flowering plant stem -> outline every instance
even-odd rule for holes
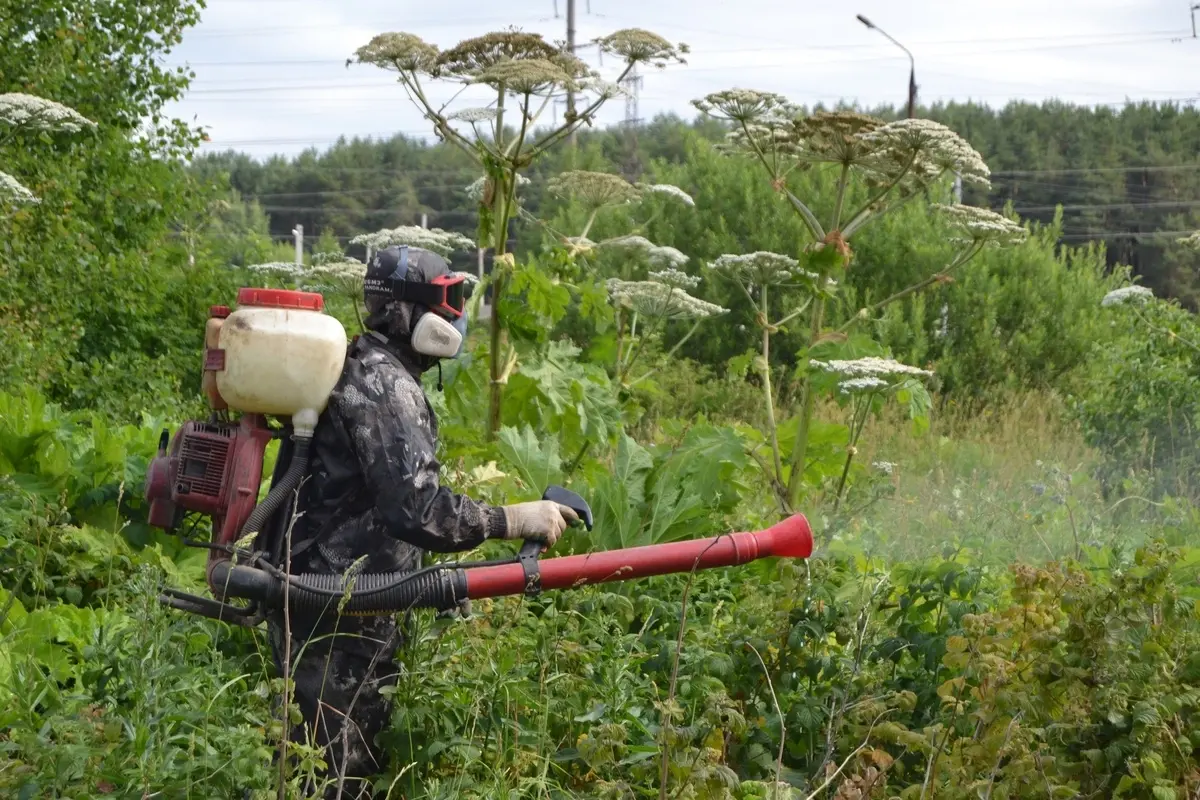
[[[473,142],[451,126],[447,117],[429,101],[416,73],[401,70],[399,79],[412,101],[422,109],[440,136],[470,156],[484,169],[493,189],[489,210],[494,264],[491,279],[492,299],[489,326],[489,401],[487,431],[487,441],[493,441],[500,428],[503,387],[512,368],[512,359],[506,357],[506,328],[501,302],[514,263],[511,258],[505,259],[509,222],[518,215],[515,195],[519,172],[531,164],[548,149],[591,118],[608,97],[602,94],[583,111],[527,146],[526,140],[530,127],[549,104],[544,100],[539,109],[531,110],[531,101],[536,95],[531,92],[522,93],[517,108],[521,118],[518,136],[506,144],[504,137],[505,99],[511,90],[501,82],[497,87],[496,112],[490,145],[482,136]],[[616,81],[622,81],[634,66],[633,62],[627,64]]]
[[[801,384],[800,418],[791,460],[791,470],[788,482],[788,504],[792,507],[798,506],[800,499],[800,489],[806,464],[808,436],[815,404],[815,399],[810,375],[806,374]],[[810,349],[820,336],[826,298],[818,297],[815,301],[811,319],[809,338],[805,350]]]
[[[742,280],[738,279],[736,283],[756,311],[755,317],[762,330],[760,363],[759,367],[762,378],[764,397],[764,407],[772,456],[773,473],[771,477],[782,511],[790,513],[791,507],[784,482],[783,460],[778,438],[778,427],[775,412],[774,392],[771,378],[770,357],[771,353],[770,340],[772,334],[789,321],[803,313],[812,301],[807,299],[801,306],[774,323],[770,322],[770,304],[769,287],[765,282],[759,286],[759,295],[757,300]]]
[[[687,333],[665,354],[664,361],[669,361],[676,354],[683,344],[687,342],[699,327],[703,320],[697,319]],[[659,367],[654,367],[631,382],[629,386],[634,386],[649,378],[658,371]],[[626,376],[632,363],[626,367]]]
[[[836,491],[833,510],[835,514],[839,509],[852,460],[857,453],[857,443],[865,426],[871,407],[871,403],[875,393],[871,392],[854,396],[852,410],[849,439],[846,452],[846,458]]]
[[[844,333],[858,322],[871,316],[891,304],[923,290],[934,284],[948,282],[950,273],[970,260],[982,249],[982,243],[977,243],[962,252],[948,265],[942,270],[876,303],[861,310],[838,329],[838,333]]]
[[[1158,326],[1152,322],[1136,307],[1132,307],[1135,315],[1144,324],[1151,330],[1172,340],[1178,341],[1200,354],[1200,346],[1185,338],[1176,333],[1172,330]]]
[[[771,381],[770,354],[770,337],[772,329],[767,320],[768,306],[768,288],[765,284],[760,287],[760,296],[762,312],[762,376],[765,398],[765,408],[774,461],[774,468],[778,480],[782,481],[783,470],[774,407],[774,398]]]

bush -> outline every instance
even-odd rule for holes
[[[1200,424],[1200,331],[1195,315],[1173,302],[1154,301],[1143,306],[1104,308],[1112,334],[1092,350],[1090,381],[1074,396],[1074,409],[1083,425],[1087,440],[1106,455],[1100,474],[1109,491],[1131,490],[1148,481],[1147,489],[1155,495],[1171,494],[1193,498],[1200,497],[1200,448],[1196,445]]]

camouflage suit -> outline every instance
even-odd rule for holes
[[[309,474],[301,491],[303,515],[294,528],[292,572],[340,574],[365,555],[364,572],[406,571],[420,567],[423,551],[452,552],[472,549],[488,538],[503,538],[507,528],[503,509],[479,503],[439,485],[439,464],[436,457],[437,423],[419,381],[421,373],[437,362],[411,351],[407,340],[414,307],[408,302],[376,302],[366,323],[371,332],[359,337],[349,351],[341,377],[315,430]],[[343,798],[371,797],[367,780],[385,769],[384,757],[373,739],[387,724],[391,706],[378,690],[395,683],[394,651],[403,641],[393,617],[342,617],[307,619],[292,615],[291,674],[295,682],[295,698],[318,745],[325,747],[330,778],[346,772]],[[412,248],[408,280],[425,280],[448,269],[435,254]],[[285,639],[280,615],[268,623],[276,667],[281,666]],[[305,730],[292,733],[304,741]],[[324,796],[334,798],[336,787]]]

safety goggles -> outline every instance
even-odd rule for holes
[[[465,303],[472,293],[464,275],[442,275],[424,283],[411,282],[404,279],[408,270],[407,248],[401,248],[401,264],[391,276],[386,278],[364,278],[364,295],[411,302],[422,305],[452,320],[460,318],[464,314]]]

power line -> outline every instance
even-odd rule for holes
[[[1069,233],[1062,233],[1059,238],[1065,240],[1115,239],[1124,238],[1150,238],[1167,236],[1176,237],[1186,236],[1196,232],[1193,230],[1180,230],[1176,231],[1126,231],[1116,232],[1104,231]]]
[[[1012,170],[992,172],[993,177],[998,175],[1011,176],[1055,174],[1077,174],[1084,173],[1153,172],[1200,169],[1200,162],[1191,164],[1102,167],[1025,170]]]
[[[296,32],[316,30],[328,30],[338,27],[347,27],[326,22],[301,25],[290,25],[250,28],[226,28],[208,29],[197,27],[185,34],[185,40],[189,38],[207,38],[238,37],[271,33]],[[456,20],[449,20],[444,16],[422,20],[409,19],[397,24],[409,29],[418,28],[433,28],[460,27],[462,23]],[[472,18],[471,22],[477,24],[490,24],[495,23],[520,24],[522,20],[514,20],[510,17],[494,17],[490,18]],[[382,23],[377,26],[380,31],[394,27],[391,23]],[[544,18],[528,19],[524,22],[536,21],[541,22]]]
[[[1060,206],[1063,211],[1111,210],[1118,210],[1148,208],[1187,208],[1200,207],[1200,201],[1194,200],[1190,201],[1163,201],[1105,204],[1077,204],[1073,205],[1063,204],[1014,208],[1014,212],[1022,214],[1056,211]]]
[[[1063,42],[1071,36],[945,40],[923,44],[960,45],[964,46],[991,43],[1049,40],[1053,43],[1033,47],[988,49],[971,49],[968,54],[1000,53],[1083,48],[1102,46],[1121,46],[1165,41],[1165,37],[1178,36],[1181,31],[1160,31],[1134,34],[1111,34],[1123,38],[1107,38],[1083,42]],[[731,55],[782,51],[802,54],[808,51],[826,51],[841,52],[857,49],[885,51],[877,44],[803,45],[791,44],[774,48],[750,47],[704,50],[700,55],[715,54]],[[258,60],[201,61],[176,63],[162,62],[166,67],[276,66],[317,65],[324,64],[345,66],[345,59],[264,59]],[[894,60],[895,56],[883,55],[840,59],[824,59],[820,62],[801,62],[806,63],[864,63],[877,61]],[[922,59],[935,59],[941,56],[957,56],[965,53],[922,53]],[[780,65],[749,65],[768,67]],[[729,69],[728,65],[714,69]],[[688,72],[698,71],[689,67]]]
[[[1179,31],[1148,31],[1128,34],[1087,34],[1026,37],[1005,37],[974,39],[938,40],[911,43],[915,46],[940,45],[968,45],[994,43],[1034,41],[1052,41],[1058,43],[1065,39],[1104,37],[1118,37],[1084,43],[1088,46],[1125,43],[1127,39],[1134,38],[1128,43],[1140,43],[1153,36],[1153,41],[1160,41],[1163,36],[1178,35]],[[804,44],[788,43],[773,47],[752,47],[705,49],[701,54],[735,54],[784,51],[788,52],[866,50],[874,50],[883,52],[887,49],[877,44],[849,43],[837,44]],[[280,59],[189,61],[178,63],[163,62],[165,67],[233,67],[256,66],[345,65],[345,58],[331,59]],[[729,36],[728,32],[721,32],[721,36]]]

